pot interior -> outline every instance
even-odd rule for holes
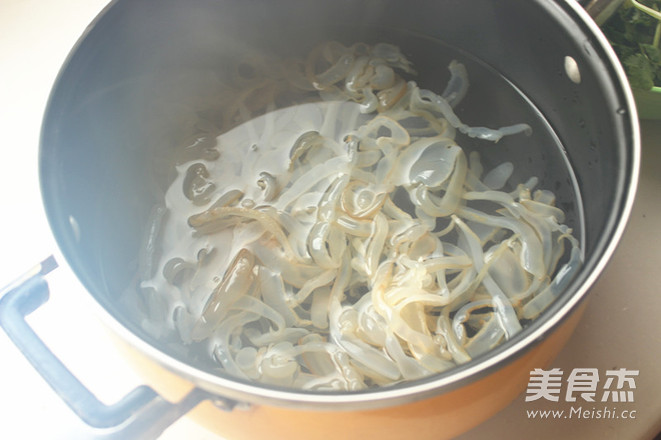
[[[457,1],[416,2],[378,1],[297,2],[155,1],[115,1],[81,39],[60,74],[51,97],[43,127],[40,164],[44,202],[55,235],[68,262],[96,300],[124,327],[171,357],[190,364],[185,352],[162,344],[146,333],[122,298],[133,288],[150,214],[174,176],[170,156],[183,142],[193,113],[213,107],[211,99],[231,67],[247,54],[286,57],[305,54],[321,41],[335,40],[345,44],[386,42],[398,45],[419,71],[414,80],[424,87],[440,93],[450,77],[447,67],[452,58],[465,63],[471,83],[468,94],[455,111],[466,123],[494,127],[524,122],[533,127],[532,136],[514,136],[499,144],[458,136],[458,143],[467,151],[479,151],[486,170],[506,160],[514,163],[514,183],[539,176],[539,187],[553,190],[584,250],[585,263],[567,290],[545,313],[511,341],[493,351],[498,353],[520,340],[537,338],[545,322],[560,319],[557,312],[584,295],[592,273],[603,265],[609,247],[618,236],[629,201],[634,172],[635,129],[624,85],[608,52],[574,7],[562,1],[506,1],[474,0],[469,8]],[[581,81],[566,72],[567,56],[576,61]]]

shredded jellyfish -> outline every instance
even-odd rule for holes
[[[441,95],[421,88],[411,79],[416,71],[397,46],[386,44],[345,46],[332,41],[315,48],[306,59],[289,60],[275,67],[254,58],[243,60],[235,75],[236,89],[218,119],[222,134],[217,138],[213,155],[201,153],[176,164],[177,175],[154,212],[142,253],[140,289],[143,327],[157,337],[188,346],[222,373],[261,383],[317,391],[356,390],[426,377],[477,358],[520,332],[529,320],[535,319],[561,294],[581,265],[582,252],[550,190],[536,189],[537,178],[512,183],[513,165],[507,161],[486,171],[477,153],[467,154],[457,142],[456,132],[496,143],[508,137],[530,135],[531,127],[516,120],[504,128],[471,127],[464,124],[453,110],[469,91],[469,74],[459,61],[449,62],[450,80]],[[286,95],[292,105],[276,110],[275,101]]]

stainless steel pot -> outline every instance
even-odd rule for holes
[[[49,221],[65,260],[100,306],[108,325],[142,358],[140,368],[167,370],[166,378],[150,384],[166,395],[174,380],[195,389],[177,406],[162,401],[151,391],[139,391],[119,416],[103,409],[90,422],[105,425],[123,423],[155,398],[166,416],[147,418],[152,434],[202,400],[212,400],[226,407],[244,406],[251,408],[225,413],[206,407],[204,418],[223,421],[217,431],[234,439],[268,433],[278,438],[330,436],[341,421],[356,423],[355,435],[402,436],[414,419],[421,432],[434,437],[455,435],[492,415],[520,393],[531,368],[546,365],[561,348],[579,317],[583,300],[608,261],[621,236],[634,198],[639,162],[639,136],[635,108],[623,71],[597,26],[574,0],[475,0],[469,3],[451,0],[401,2],[393,0],[310,2],[289,0],[277,2],[116,0],[100,15],[74,49],[57,79],[44,120],[40,160],[42,194]],[[163,112],[163,94],[179,90],[198,96],[203,92],[186,72],[201,70],[221,71],[226,62],[248,51],[268,51],[285,55],[303,50],[315,42],[329,39],[394,42],[412,54],[430,89],[436,87],[449,60],[433,50],[439,46],[423,43],[434,40],[497,75],[522,93],[517,99],[500,96],[497,89],[477,86],[464,111],[480,121],[497,126],[502,115],[519,116],[518,102],[534,109],[550,139],[563,147],[555,152],[538,147],[514,158],[515,168],[542,176],[542,182],[570,199],[575,189],[583,202],[570,213],[574,227],[581,229],[586,263],[561,297],[539,318],[518,335],[486,356],[445,373],[405,385],[352,393],[313,393],[258,385],[208,373],[153,339],[129,315],[119,299],[135,274],[140,241],[159,186],[168,181],[167,173],[152,173],[159,146],[154,137],[177,137],[177,111]],[[30,311],[21,305],[25,289],[13,289],[3,299],[3,324],[11,335],[28,331],[11,323]],[[171,80],[171,72],[183,72],[181,83]],[[84,413],[89,403],[70,402]],[[501,103],[496,112],[480,103]],[[45,288],[41,282],[33,281],[36,291]]]

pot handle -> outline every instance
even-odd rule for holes
[[[178,403],[169,403],[148,386],[140,386],[130,392],[116,403],[107,405],[97,399],[64,365],[50,350],[28,324],[25,318],[45,303],[49,297],[49,288],[44,276],[58,266],[52,255],[0,292],[0,325],[11,339],[37,371],[70,408],[86,423],[92,427],[104,429],[99,438],[126,439],[138,438],[143,439],[157,438],[165,429],[204,400],[211,399],[217,401],[222,399],[198,388],[194,389]]]

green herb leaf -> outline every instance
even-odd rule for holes
[[[623,62],[623,64],[627,73],[630,84],[633,88],[648,90],[654,86],[654,72],[653,67],[649,59],[642,54],[636,54],[626,58]]]
[[[645,44],[641,44],[641,50],[644,55],[649,59],[652,64],[661,64],[661,50],[653,45]]]
[[[661,32],[661,26],[656,18],[632,5],[632,1],[626,1],[611,18],[601,27],[625,68],[630,83],[633,88],[647,90],[651,89],[654,85],[661,86],[661,52],[658,47],[659,37],[654,35]],[[661,9],[661,0],[639,0],[640,4],[657,11]]]

